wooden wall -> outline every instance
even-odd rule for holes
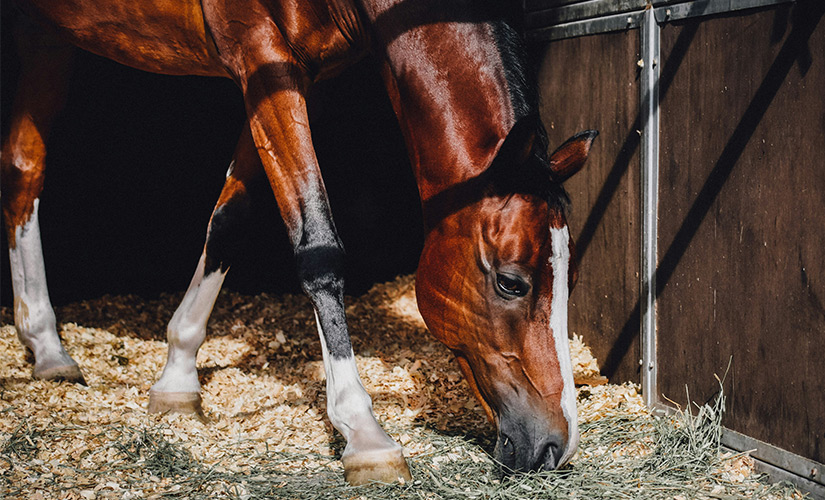
[[[657,289],[658,402],[668,404],[707,401],[720,389],[715,376],[723,378],[727,401],[725,427],[818,462],[825,462],[825,204],[825,8],[825,2],[805,2],[662,23],[659,61],[660,129]],[[567,183],[573,203],[570,227],[580,246],[581,281],[571,297],[570,327],[591,345],[603,371],[613,382],[639,381],[639,137],[637,61],[640,53],[638,29],[554,41],[538,46],[542,114],[553,146],[583,128],[598,128],[602,132],[586,170]],[[559,16],[568,10],[546,11]],[[538,31],[549,25],[531,26]]]
[[[541,112],[553,149],[576,132],[587,129],[598,129],[600,133],[585,169],[566,183],[572,202],[569,224],[572,236],[576,239],[580,268],[580,280],[570,298],[570,332],[582,335],[598,360],[603,373],[613,381],[638,381],[639,335],[638,291],[639,287],[639,146],[637,61],[639,46],[638,31],[561,40],[544,46],[539,69],[539,83],[541,91]]]
[[[825,364],[822,350],[825,342],[825,92],[825,25],[818,14],[784,7],[742,14],[692,20],[664,26],[661,39],[662,67],[659,212],[658,329],[659,393],[684,405],[686,385],[692,401],[703,401],[719,389],[713,375],[724,376],[730,363],[725,384],[728,400],[724,426],[819,462],[825,462]]]

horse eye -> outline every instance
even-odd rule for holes
[[[529,290],[529,285],[518,276],[508,274],[496,273],[496,280],[497,290],[502,297],[508,299],[516,297],[522,297],[526,295]]]

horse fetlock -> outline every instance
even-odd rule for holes
[[[14,320],[19,339],[37,354],[36,349],[40,348],[58,351],[62,350],[60,339],[57,332],[56,318],[50,303],[41,297],[14,296]]]
[[[83,385],[87,385],[85,378],[77,363],[63,350],[63,356],[47,358],[37,358],[33,372],[33,378],[42,380],[65,381]]]
[[[155,384],[151,387],[151,392],[164,393],[188,393],[199,394],[201,389],[194,357],[190,358],[188,357],[182,358],[174,356],[174,352],[170,347],[170,354],[161,376]]]
[[[202,406],[202,400],[200,392],[168,392],[158,391],[153,388],[149,393],[149,398],[148,411],[151,413],[174,413],[193,414],[201,420],[206,422],[206,418]]]
[[[361,386],[351,390],[345,390],[338,393],[328,385],[327,390],[328,396],[327,413],[333,425],[349,439],[349,429],[358,429],[364,426],[381,428],[375,419],[373,412],[371,398]]]
[[[188,324],[183,321],[177,321],[176,323],[174,318],[167,329],[167,339],[171,355],[174,350],[174,355],[180,357],[193,357],[192,352],[196,356],[198,350],[206,338],[206,332],[205,325],[199,324]]]
[[[33,372],[33,378],[45,380],[63,380],[86,385],[85,379],[76,362],[65,350],[54,326],[35,332],[18,328],[18,337],[25,346],[33,353],[35,362]]]
[[[59,359],[71,359],[63,347],[61,341],[54,324],[43,327],[33,327],[30,323],[17,321],[16,326],[17,336],[21,343],[31,350],[37,361],[42,359],[45,363],[52,359],[54,363],[59,363]]]

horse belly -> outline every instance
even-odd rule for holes
[[[73,44],[83,49],[134,68],[157,73],[181,75],[227,76],[218,59],[216,50],[205,25],[200,0],[144,0],[132,1],[112,0],[33,0],[37,17],[51,23]]]

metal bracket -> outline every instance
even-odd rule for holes
[[[757,468],[765,472],[775,480],[787,480],[808,492],[816,499],[825,499],[825,465],[732,430],[724,427],[720,441],[724,446],[736,450],[750,450],[749,455],[755,459]]]

